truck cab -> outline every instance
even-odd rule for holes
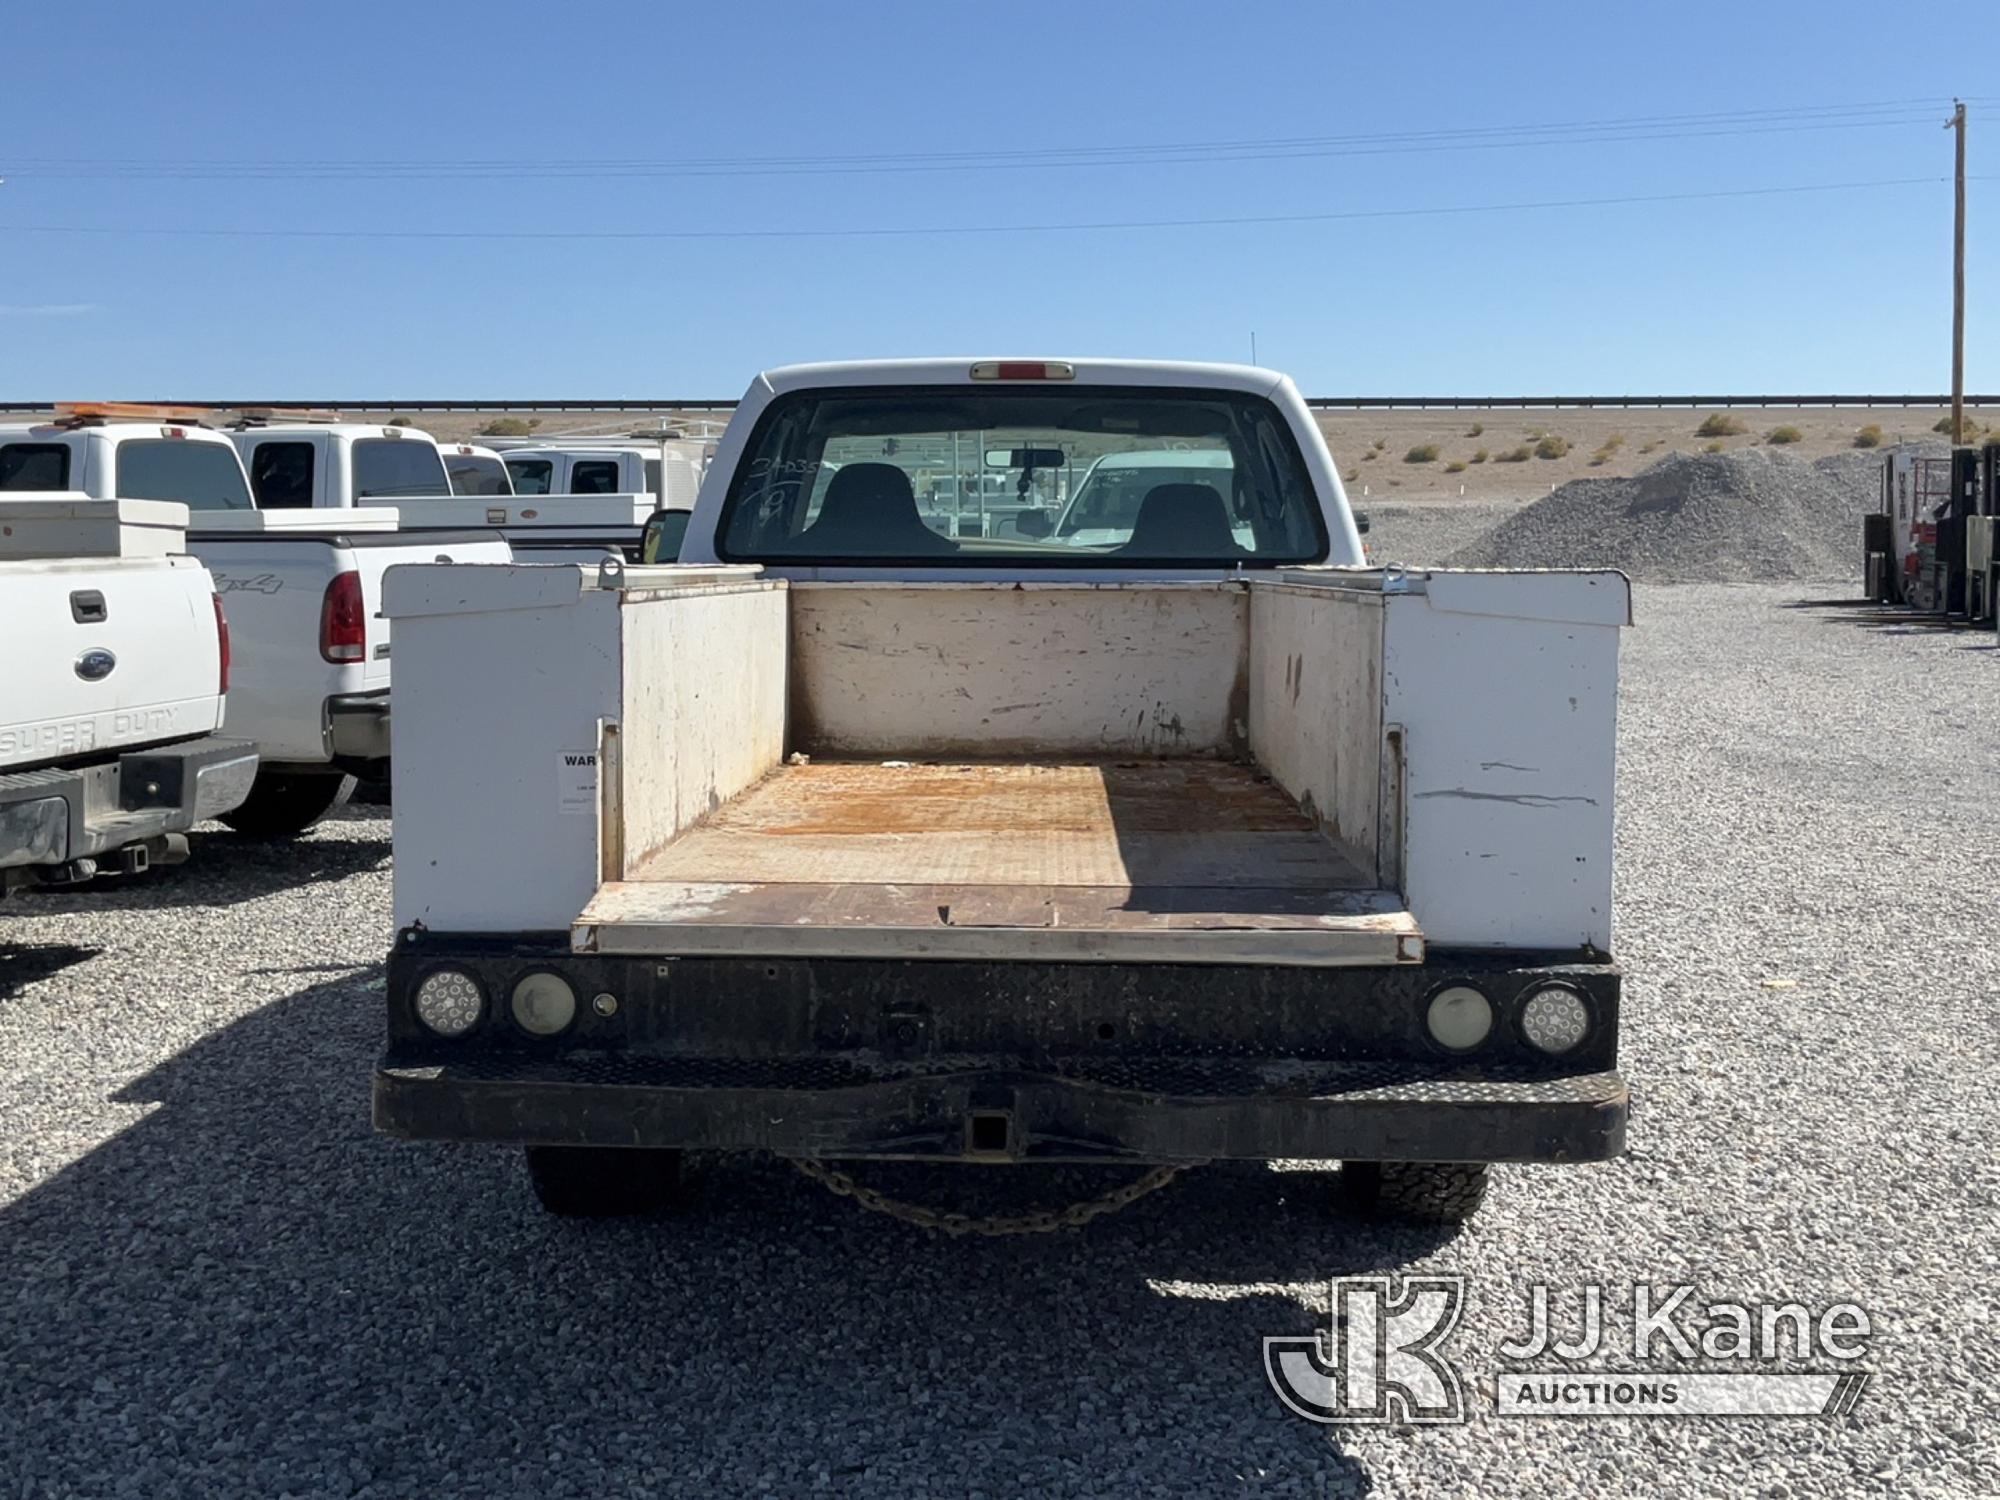
[[[392,505],[405,500],[452,496],[454,491],[437,444],[429,434],[413,428],[330,422],[295,423],[254,421],[239,425],[232,433],[259,507],[266,510]]]
[[[226,436],[203,425],[206,411],[134,406],[118,403],[76,403],[60,406],[53,422],[0,425],[0,492],[72,492],[100,498],[155,499],[186,505],[192,512],[253,510],[253,496],[235,449]]]
[[[684,1150],[769,1150],[829,1182],[851,1161],[1126,1162],[1164,1170],[1216,1159],[1339,1161],[1338,1192],[1421,1220],[1462,1221],[1479,1205],[1492,1163],[1591,1162],[1622,1151],[1628,1096],[1616,1064],[1621,973],[1610,954],[1617,648],[1630,602],[1620,573],[1370,568],[1321,430],[1288,378],[1252,367],[1146,361],[937,359],[785,367],[757,377],[736,412],[691,515],[677,567],[396,570],[385,593],[410,702],[410,798],[399,798],[387,1043],[375,1076],[376,1125],[401,1137],[522,1145],[541,1201],[557,1213],[610,1213],[659,1201]],[[1144,472],[1136,497],[1077,524],[940,532],[919,497],[939,466],[1055,505],[1075,475]]]
[[[706,466],[705,445],[696,439],[582,438],[572,441],[510,442],[501,453],[517,494],[585,494],[644,493],[652,495],[660,508],[679,511],[691,508]]]

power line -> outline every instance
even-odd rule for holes
[[[707,177],[947,172],[1219,163],[1643,142],[1924,125],[1934,121],[1935,101],[1907,100],[1531,124],[1276,138],[977,151],[693,158],[453,159],[216,159],[204,161],[164,161],[135,158],[10,157],[0,169],[18,178],[53,177],[101,180],[382,180]]]
[[[532,241],[687,241],[939,237],[1286,225],[1743,199],[1938,184],[1945,178],[1926,176],[1811,184],[1778,185],[1672,193],[1288,214],[1009,224],[643,231],[412,230],[52,225],[0,225],[0,234],[83,235],[277,239]]]

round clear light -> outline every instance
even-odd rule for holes
[[[545,972],[528,974],[514,986],[511,996],[512,1014],[523,1029],[537,1036],[552,1036],[566,1029],[575,1018],[577,1003],[574,989],[558,975]]]
[[[434,1033],[445,1038],[462,1037],[479,1022],[483,1009],[483,997],[477,984],[470,975],[455,969],[441,969],[430,974],[419,984],[414,1003],[416,1013],[421,1022]]]
[[[1485,1041],[1493,1027],[1493,1009],[1487,998],[1479,991],[1468,986],[1452,986],[1438,992],[1430,1001],[1426,1016],[1426,1025],[1431,1035],[1440,1045],[1455,1051],[1467,1050]]]
[[[1590,1028],[1589,1010],[1575,990],[1553,985],[1534,992],[1527,1001],[1521,1015],[1522,1031],[1530,1043],[1547,1054],[1558,1054],[1570,1050],[1584,1039]]]

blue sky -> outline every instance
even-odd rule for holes
[[[757,368],[792,360],[936,353],[1086,353],[1242,360],[1250,348],[1317,395],[1948,388],[1951,140],[1940,127],[1953,93],[1977,95],[1988,8],[1966,4],[1619,4],[1045,3],[469,4],[203,5],[64,6],[8,52],[0,125],[0,398],[735,395]],[[1728,192],[1912,178],[1901,186],[1479,213],[1006,233],[999,226],[1273,217]],[[2000,385],[2000,361],[1984,357],[1996,168],[1971,186],[1968,388]],[[813,158],[811,171],[579,177],[574,163]],[[1666,122],[1610,140],[1570,131],[1551,145],[1496,145],[1508,127],[1642,118]],[[1245,148],[1238,160],[1145,160],[1162,145],[1333,139],[1343,148]],[[1798,128],[1720,133],[1689,116],[1836,108]],[[744,238],[296,238],[301,229],[392,234],[747,234]],[[1971,172],[2000,159],[2000,100],[1973,105]],[[916,156],[1005,152],[1022,167],[936,170]],[[768,231],[968,228],[978,233],[782,238]],[[1450,149],[1382,150],[1391,134],[1463,131]],[[1129,147],[1112,165],[1061,165],[1052,154]],[[862,156],[893,158],[894,172],[825,169]],[[227,159],[229,177],[170,176]]]

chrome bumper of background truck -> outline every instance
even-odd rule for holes
[[[0,775],[0,868],[61,868],[181,831],[238,806],[249,793],[259,761],[255,745],[245,741],[208,737],[135,751],[96,764]],[[90,872],[78,870],[68,878],[86,878]]]
[[[1621,1153],[1629,1101],[1615,1058],[1619,973],[1613,964],[1542,955],[1435,954],[1421,967],[1337,969],[862,961],[644,960],[572,956],[559,937],[524,944],[412,933],[392,953],[388,989],[390,1040],[375,1078],[374,1123],[390,1135],[435,1140],[767,1150],[800,1156],[999,1160],[1337,1159],[1583,1162]],[[1588,1035],[1560,1059],[1536,1053],[1517,1027],[1521,999],[1553,983],[1583,996],[1593,1021]],[[1463,1054],[1444,1054],[1423,1031],[1425,1005],[1442,988],[1468,983],[1490,995],[1496,1023],[1487,1044]],[[484,998],[479,1025],[456,1042],[429,1035],[411,1010],[416,986],[441,968],[471,976]],[[578,994],[578,1019],[557,1039],[534,1039],[512,1022],[506,997],[522,974],[559,972]]]
[[[388,690],[365,693],[337,695],[326,700],[323,706],[323,735],[329,763],[364,776],[389,759],[391,743],[391,699]]]

